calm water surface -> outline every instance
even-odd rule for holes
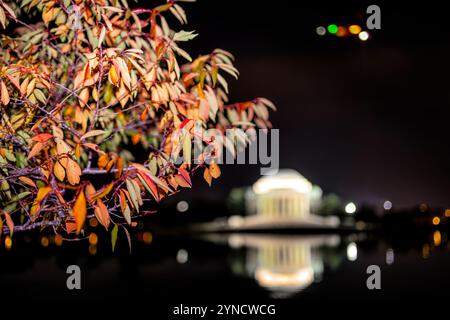
[[[223,302],[231,300],[241,302],[274,299],[312,300],[321,299],[388,299],[407,298],[428,299],[441,297],[450,287],[450,255],[446,233],[433,230],[422,234],[392,234],[388,236],[365,234],[331,235],[215,234],[180,237],[149,235],[138,234],[132,235],[132,253],[129,254],[127,240],[120,241],[115,254],[111,253],[109,241],[101,236],[96,248],[90,247],[87,241],[66,243],[59,247],[51,243],[45,247],[35,241],[17,240],[11,250],[2,249],[0,253],[0,286],[2,294],[12,298],[101,300],[110,298],[133,299],[145,298],[149,301],[212,302]],[[80,265],[82,272],[82,291],[69,291],[66,287],[66,267],[72,264]],[[382,273],[381,281],[382,289],[378,291],[369,291],[366,286],[366,267],[373,264],[379,265]]]

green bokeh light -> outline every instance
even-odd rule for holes
[[[334,24],[329,24],[331,25],[328,25],[327,29],[329,33],[334,34],[336,34],[338,30],[338,26]]]

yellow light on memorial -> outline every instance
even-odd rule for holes
[[[365,31],[363,31],[359,33],[358,36],[361,41],[367,41],[369,38],[369,33]]]

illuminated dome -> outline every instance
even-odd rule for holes
[[[294,170],[290,169],[282,169],[276,174],[272,175],[268,175],[261,178],[253,185],[253,191],[257,194],[262,194],[277,190],[290,190],[305,194],[309,194],[312,190],[312,186],[310,182],[298,172]]]

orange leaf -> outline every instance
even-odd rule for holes
[[[210,186],[211,186],[212,178],[212,177],[208,168],[205,168],[205,170],[203,176],[205,180],[208,184]]]
[[[216,179],[220,177],[221,173],[219,166],[213,162],[213,163],[210,164],[209,169],[211,176]]]
[[[40,152],[46,145],[45,143],[41,143],[39,142],[35,144],[28,155],[27,159],[30,159]]]
[[[101,155],[98,159],[98,163],[97,163],[99,168],[101,169],[105,168],[109,161],[109,156],[108,154],[105,154]]]
[[[95,196],[96,192],[96,191],[93,185],[90,182],[86,185],[85,190],[85,195],[88,201],[89,202],[93,202],[92,198]]]
[[[7,88],[5,84],[1,79],[0,82],[0,87],[1,101],[4,105],[8,105],[10,101],[9,93],[8,92]]]
[[[77,229],[76,223],[73,221],[67,220],[66,223],[66,229],[67,233],[71,233],[76,231]]]
[[[97,199],[97,205],[94,210],[94,212],[99,222],[107,229],[108,229],[110,222],[110,218],[107,207],[105,205],[100,199]]]
[[[81,231],[85,222],[87,210],[85,196],[83,190],[81,190],[74,204],[73,210],[73,214],[75,218],[76,226],[76,231],[78,235]]]
[[[109,184],[98,191],[90,197],[90,201],[94,201],[98,199],[102,199],[103,198],[110,193],[114,185],[114,183],[111,183]]]
[[[32,187],[37,188],[36,184],[29,178],[24,176],[22,176],[18,178],[21,182]]]
[[[79,183],[81,174],[82,174],[81,169],[78,164],[78,163],[71,159],[72,158],[67,157],[66,160],[66,172],[67,178],[70,184],[75,185]]]
[[[10,235],[12,236],[14,231],[14,223],[11,218],[9,214],[5,211],[3,211],[3,213],[5,217],[7,225],[10,231]]]
[[[51,187],[47,185],[47,186],[40,187],[37,193],[37,195],[30,210],[30,214],[33,215],[39,211],[40,209],[40,205],[43,200],[48,194],[52,189]]]
[[[32,136],[32,140],[37,142],[44,143],[46,142],[54,136],[48,133],[42,133],[37,135],[33,137]]]

